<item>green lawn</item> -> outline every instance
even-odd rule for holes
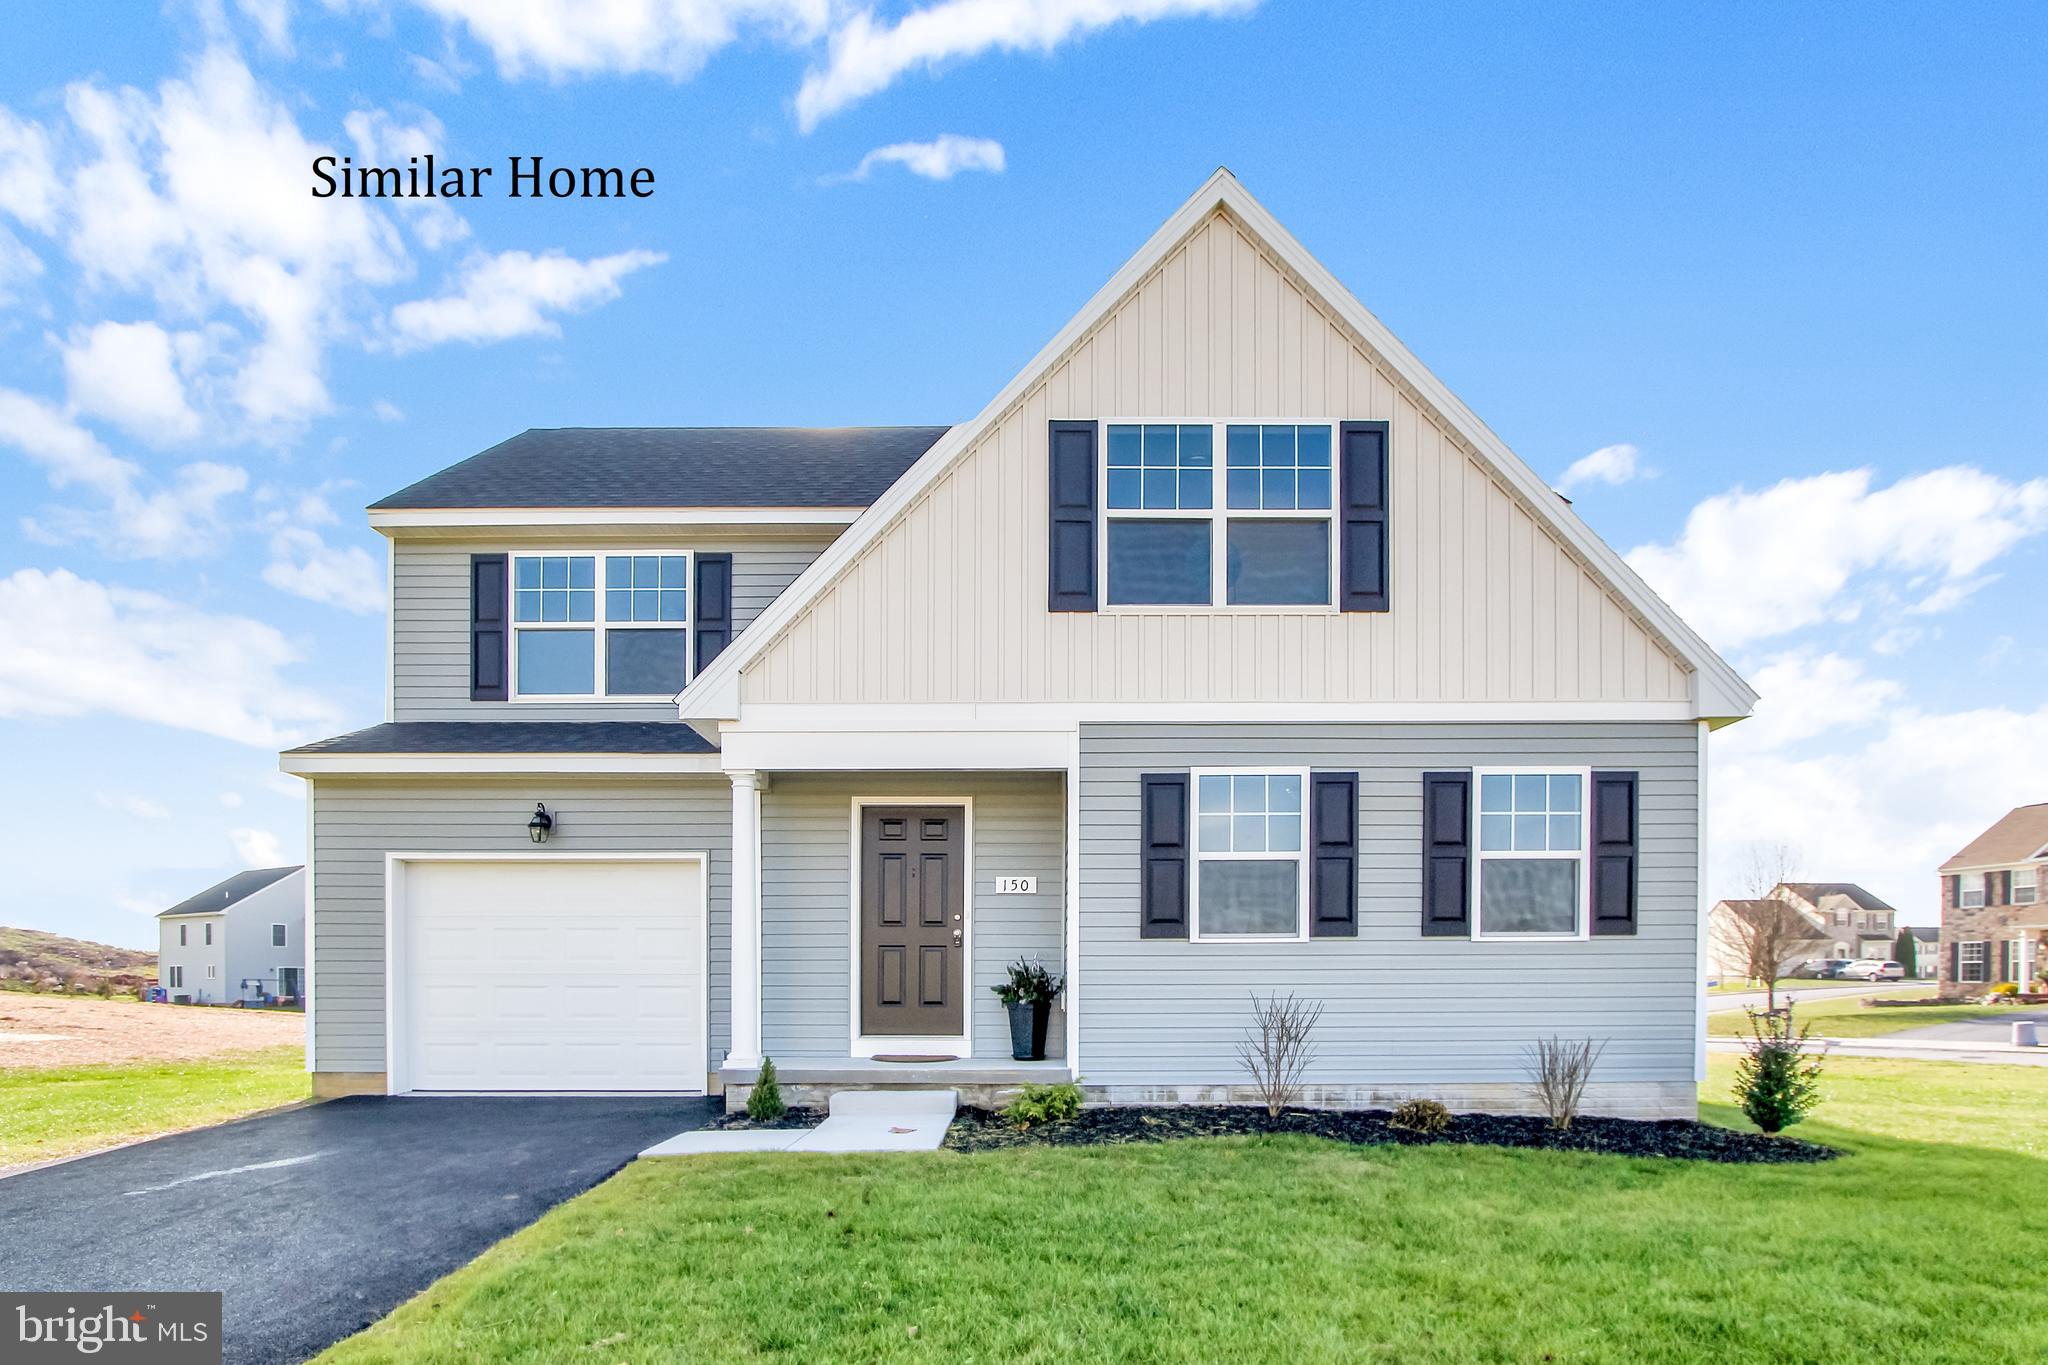
[[[1852,980],[1820,980],[1804,978],[1781,978],[1775,984],[1776,990],[1781,993],[1788,991],[1803,992],[1818,989],[1870,988],[1873,984],[1891,986],[1915,984],[1911,982],[1872,983]],[[1739,980],[1725,980],[1707,988],[1709,995],[1736,994],[1763,990],[1762,986]],[[1932,982],[1924,984],[1929,992],[1934,989]]]
[[[2018,1252],[2012,1236],[2048,1185],[2048,1069],[1837,1059],[1829,1064],[1821,1118],[1798,1131],[1853,1152],[1823,1166],[1744,1167],[1474,1148],[1358,1149],[1307,1138],[1226,1139],[1130,1147],[868,1157],[735,1156],[643,1161],[510,1239],[323,1358],[323,1362],[787,1360],[1073,1361],[1350,1360],[1401,1362],[2038,1361],[2048,1340],[2048,1257]],[[1715,1057],[1710,1094],[1725,1095],[1733,1059]]]
[[[192,1062],[160,1062],[53,1069],[0,1069],[0,1169],[82,1153],[157,1134],[204,1126],[308,1098],[303,1046],[286,1046]]]
[[[1812,1024],[1813,1036],[1849,1039],[1877,1037],[1912,1029],[1974,1019],[2011,1017],[2015,1006],[1951,1005],[1920,1006],[1905,1008],[1863,1008],[1859,996],[1843,996],[1809,1001],[1794,1001],[1794,1021]],[[1748,1036],[1750,1029],[1746,1014],[1738,1009],[1708,1015],[1708,1033],[1713,1036]]]

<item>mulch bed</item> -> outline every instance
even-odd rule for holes
[[[827,1113],[822,1108],[790,1107],[781,1118],[765,1122],[757,1121],[749,1117],[743,1108],[717,1117],[708,1126],[714,1129],[794,1129],[815,1127],[824,1121]]]
[[[1813,1163],[1841,1156],[1837,1149],[1797,1139],[1750,1134],[1687,1120],[1635,1120],[1600,1117],[1580,1117],[1567,1132],[1558,1132],[1537,1116],[1455,1114],[1445,1132],[1429,1137],[1390,1126],[1390,1111],[1285,1110],[1277,1119],[1251,1106],[1113,1106],[1086,1109],[1074,1120],[1019,1129],[995,1111],[962,1107],[942,1144],[956,1151],[983,1151],[1026,1146],[1083,1146],[1154,1142],[1180,1138],[1304,1134],[1362,1145],[1476,1145],[1699,1160],[1733,1164]]]

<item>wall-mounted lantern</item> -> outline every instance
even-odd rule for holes
[[[535,812],[529,821],[527,827],[531,840],[536,844],[542,844],[548,841],[555,822],[545,808],[544,803],[537,803]]]

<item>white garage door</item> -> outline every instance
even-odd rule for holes
[[[702,872],[695,862],[415,862],[404,864],[395,938],[400,940],[397,1035],[405,1069],[398,1088],[437,1091],[702,1091],[706,1077]]]

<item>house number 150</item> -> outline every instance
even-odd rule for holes
[[[1033,894],[1036,890],[1036,876],[999,876],[995,879],[994,894]]]

